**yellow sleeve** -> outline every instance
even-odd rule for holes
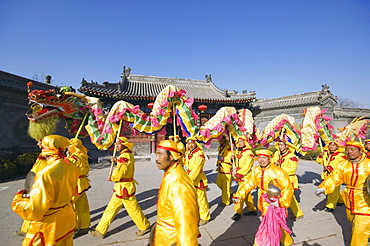
[[[13,200],[12,204],[12,208],[14,212],[18,214],[21,218],[25,220],[36,221],[41,221],[44,215],[49,209],[53,201],[54,193],[52,182],[50,175],[47,172],[46,174],[39,176],[39,178],[36,174],[35,179],[36,179],[31,191],[30,198],[22,198],[22,194],[16,194]]]
[[[334,169],[334,171],[330,173],[326,179],[317,187],[325,190],[325,194],[332,194],[330,193],[334,192],[335,188],[343,183],[344,183],[344,173],[339,164],[338,167],[339,168]],[[345,163],[340,163],[343,164]]]
[[[199,155],[197,155],[195,159],[192,164],[190,172],[188,174],[191,180],[194,181],[198,176],[203,169],[205,161],[204,157],[202,157]]]
[[[252,151],[246,151],[242,158],[239,161],[239,163],[243,166],[235,173],[239,174],[243,175],[243,176],[247,174],[251,169],[254,163],[254,156]]]
[[[324,159],[322,155],[319,155],[316,160],[317,163],[321,165],[324,165]]]
[[[280,207],[282,207],[286,208],[290,207],[291,202],[294,190],[289,177],[287,173],[283,170],[280,171],[282,172],[277,173],[278,181],[279,184],[281,189],[281,198],[280,196],[279,201]]]
[[[230,147],[228,146],[227,148],[229,149],[224,152],[222,158],[223,156],[223,162],[230,163],[231,163],[231,157],[233,153],[231,150],[229,150]]]
[[[294,157],[289,157],[287,161],[286,159],[286,163],[282,164],[282,168],[283,168],[285,172],[287,172],[288,175],[295,175],[296,173],[296,171],[298,167],[298,161],[297,161],[290,159]],[[296,156],[295,159],[297,159]]]
[[[247,174],[243,180],[245,181],[238,187],[237,191],[233,197],[234,198],[238,198],[240,201],[245,199],[248,193],[253,189],[257,188],[258,184],[259,175],[258,174],[257,168],[256,167],[252,169],[252,171]]]
[[[117,165],[113,172],[111,176],[111,181],[117,182],[118,181],[125,175],[128,170],[130,163],[130,159],[126,158],[125,157],[121,155],[117,160]]]

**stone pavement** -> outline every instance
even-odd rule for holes
[[[301,192],[297,193],[301,207],[305,214],[304,218],[296,221],[288,218],[288,225],[293,231],[294,245],[307,246],[326,246],[330,245],[343,246],[348,246],[351,238],[351,226],[345,215],[345,206],[338,207],[333,213],[324,212],[326,197],[315,197],[314,192],[320,181],[321,166],[312,161],[300,161],[297,173],[299,177],[299,184]],[[206,162],[204,170],[209,180],[208,198],[210,206],[212,221],[204,226],[200,227],[201,236],[198,242],[203,245],[223,246],[232,245],[253,245],[254,236],[260,222],[260,216],[244,216],[236,222],[230,219],[234,213],[232,205],[218,208],[221,192],[215,183],[216,179],[215,165],[216,159],[212,158]],[[148,245],[148,234],[138,238],[134,234],[138,229],[128,216],[126,210],[122,208],[111,225],[105,239],[95,238],[89,235],[80,236],[74,240],[74,245],[81,246],[91,245],[138,246]],[[14,231],[19,230],[23,220],[11,210],[12,199],[17,190],[23,187],[24,179],[0,183],[0,203],[1,207],[0,214],[0,245],[12,246],[21,244],[22,237],[13,235]],[[140,183],[137,187],[137,198],[144,213],[152,224],[156,221],[156,198],[163,171],[158,170],[154,162],[136,162],[136,172],[135,179]],[[92,227],[96,226],[112,194],[113,183],[106,181],[110,164],[107,158],[101,158],[98,164],[91,165],[90,178],[92,187],[88,192],[91,214]],[[233,190],[236,190],[236,183],[233,183]]]

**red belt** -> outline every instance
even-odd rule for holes
[[[220,172],[219,170],[219,173],[226,174],[231,174],[231,172]]]
[[[120,182],[130,182],[134,180],[134,178],[123,178],[118,181]]]

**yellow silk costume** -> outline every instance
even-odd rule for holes
[[[120,152],[120,154],[117,160],[117,165],[113,172],[111,176],[111,181],[115,182],[114,187],[114,192],[111,199],[104,212],[103,215],[96,228],[101,234],[105,235],[108,229],[114,218],[123,205],[130,217],[139,229],[140,230],[144,230],[150,227],[150,223],[144,215],[139,205],[135,195],[136,189],[134,177],[134,158],[132,152],[126,148]]]
[[[263,217],[265,216],[269,203],[266,202],[262,195],[267,193],[268,183],[273,180],[276,180],[281,190],[281,194],[278,200],[278,203],[280,207],[288,208],[290,206],[294,190],[288,175],[285,171],[278,167],[274,165],[270,163],[270,164],[264,168],[262,168],[259,166],[254,167],[251,172],[247,174],[243,183],[239,186],[237,191],[233,198],[243,201],[251,190],[258,187],[258,208],[261,212]],[[292,245],[293,241],[290,235],[284,230],[282,230],[283,235],[281,241],[285,245]]]
[[[358,163],[348,160],[344,160],[338,164],[334,170],[318,187],[324,189],[326,195],[334,192],[335,188],[345,182],[346,186],[342,193],[343,198],[347,211],[347,217],[352,224],[352,235],[351,246],[361,246],[368,245],[368,239],[370,236],[370,195],[366,189],[367,185],[367,179],[370,175],[370,159],[363,155]]]
[[[22,198],[21,192],[17,193],[13,200],[12,208],[21,218],[31,221],[29,229],[21,245],[73,245],[73,233],[76,228],[75,212],[73,208],[72,199],[76,186],[79,173],[77,167],[64,159],[64,153],[69,144],[69,140],[64,137],[56,135],[50,135],[43,138],[41,142],[42,155],[47,158],[46,166],[36,174],[29,198]]]
[[[331,172],[339,165],[337,164],[341,162],[344,161],[342,160],[348,158],[342,152],[338,151],[331,153],[330,152],[326,150],[323,155],[319,155],[316,160],[316,162],[323,166],[327,168],[327,170],[324,170],[321,175],[321,178],[324,180],[328,177]],[[342,197],[340,193],[340,185],[335,188],[335,189],[332,193],[327,196],[326,207],[331,209],[335,209],[338,202],[339,203],[343,203],[343,201]]]
[[[193,246],[198,245],[197,239],[200,234],[198,229],[199,211],[195,189],[193,183],[180,164],[175,162],[166,170],[163,176],[161,185],[158,194],[157,207],[157,224],[154,237],[154,246],[167,246],[175,244],[178,246]]]
[[[241,186],[244,181],[244,179],[249,172],[251,172],[251,170],[254,164],[254,156],[248,143],[245,141],[246,146],[243,148],[239,148],[235,150],[235,155],[234,153],[235,159],[235,168],[236,166],[235,180],[238,181],[238,185]],[[254,204],[253,198],[250,192],[247,196],[243,203],[241,200],[238,204],[234,204],[234,211],[239,214],[241,214],[243,210],[243,205],[245,201],[245,203],[249,211],[255,211],[257,210]]]
[[[232,181],[232,162],[231,157],[233,153],[232,153],[230,145],[228,142],[223,143],[225,144],[219,146],[218,150],[218,154],[217,167],[218,173],[216,182],[217,186],[221,189],[222,193],[222,203],[226,205],[230,205],[230,199],[232,195],[231,185]]]
[[[282,168],[284,171],[288,173],[290,179],[294,189],[298,191],[298,179],[296,173],[296,171],[298,167],[298,159],[296,155],[290,150],[287,150],[284,154],[280,154],[280,151],[276,151],[273,156],[271,160],[271,162]],[[290,205],[291,210],[293,214],[296,218],[299,217],[304,216],[303,212],[300,208],[299,204],[294,194],[293,193],[292,201]]]
[[[87,196],[86,191],[91,188],[90,181],[88,178],[88,174],[90,170],[90,166],[88,160],[87,150],[82,144],[81,140],[74,138],[70,140],[71,144],[69,148],[70,155],[68,157],[69,161],[77,166],[79,170],[79,177],[77,183],[76,191],[73,200],[76,212],[77,226],[78,229],[86,229],[90,227],[90,210]]]
[[[37,159],[30,171],[30,172],[34,172],[36,174],[40,171],[45,167],[47,166],[47,161],[45,157],[40,154]],[[31,221],[25,220],[24,221],[21,227],[21,231],[24,231],[22,232],[27,233],[29,229]]]
[[[198,147],[191,151],[189,150],[186,155],[185,164],[188,167],[187,172],[194,185],[196,189],[199,208],[200,219],[206,221],[210,220],[209,206],[207,197],[206,190],[208,186],[208,180],[204,172],[203,173],[203,169],[205,162],[205,156],[203,151]]]
[[[13,211],[26,220],[31,220],[30,226],[22,245],[69,245],[65,242],[71,242],[74,231],[76,227],[75,213],[71,199],[75,191],[78,175],[78,169],[73,165],[67,165],[63,159],[57,159],[53,158],[48,161],[48,165],[35,176],[35,181],[30,194],[30,198],[22,198],[22,194],[18,194],[14,197],[12,205]]]

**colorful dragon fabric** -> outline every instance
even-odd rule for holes
[[[300,130],[298,129],[294,118],[285,114],[281,114],[268,123],[261,134],[254,122],[252,112],[248,109],[237,110],[233,107],[221,107],[213,117],[202,126],[197,126],[196,122],[198,117],[192,108],[194,99],[185,97],[185,91],[174,86],[169,85],[160,92],[154,103],[153,109],[149,115],[140,110],[139,106],[123,101],[118,101],[109,109],[104,108],[102,102],[97,98],[71,92],[66,89],[45,91],[37,90],[30,92],[28,96],[31,107],[31,112],[27,114],[30,123],[28,132],[30,136],[37,140],[47,135],[54,133],[59,119],[66,119],[67,128],[72,135],[90,136],[91,142],[95,144],[98,149],[106,150],[113,144],[122,121],[134,131],[150,134],[163,130],[165,126],[175,120],[175,124],[181,127],[182,135],[186,137],[195,136],[199,142],[207,143],[211,140],[220,138],[222,134],[231,136],[235,139],[239,136],[246,136],[249,142],[253,147],[260,146],[266,146],[273,141],[283,137],[304,152],[314,150],[319,139],[327,142],[336,139],[343,142],[356,138],[365,138],[369,120],[357,119],[347,126],[338,135],[332,134],[332,127],[328,122],[332,119],[324,115],[326,111],[316,107],[305,108],[305,116]]]

